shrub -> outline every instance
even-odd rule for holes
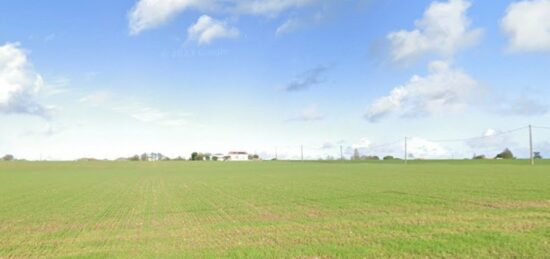
[[[515,158],[513,154],[510,149],[506,148],[503,152],[500,153],[494,158],[499,159],[515,159]]]
[[[486,156],[484,155],[474,155],[473,160],[482,160],[486,159]]]
[[[2,156],[2,160],[7,161],[13,161],[15,159],[13,155],[8,154],[6,155],[3,157]]]

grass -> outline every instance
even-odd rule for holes
[[[345,162],[302,162],[201,163],[185,162],[141,163],[121,162],[27,162],[0,163],[0,258],[21,257],[218,257],[400,257],[547,257],[550,253],[550,163],[543,160],[535,167],[527,166],[527,161],[415,161],[406,166],[396,162],[357,163]]]

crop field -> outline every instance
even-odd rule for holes
[[[543,161],[531,168],[526,161],[414,161],[407,165],[396,162],[249,162],[240,163],[176,162],[0,162],[0,258],[105,257],[231,257],[276,258],[389,257],[548,257],[550,253],[550,163]]]

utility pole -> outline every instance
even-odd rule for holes
[[[404,148],[404,160],[406,165],[408,162],[408,148],[407,143],[408,139],[409,138],[405,137]]]
[[[275,151],[275,160],[278,160],[278,149],[276,146]]]
[[[304,161],[303,149],[303,145],[301,145],[301,161]]]
[[[343,153],[343,148],[341,144],[340,147],[340,160],[343,161],[344,160]]]
[[[530,161],[531,165],[534,165],[535,163],[534,155],[533,151],[533,147],[532,130],[532,125],[529,125],[529,138],[530,154]]]

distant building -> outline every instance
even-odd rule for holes
[[[228,157],[229,155],[229,161],[248,161],[249,159],[248,153],[247,152],[237,151],[231,151],[233,152],[229,152]]]
[[[215,153],[217,154],[212,155],[212,160],[217,161],[225,161],[227,156],[223,154],[219,153]]]

